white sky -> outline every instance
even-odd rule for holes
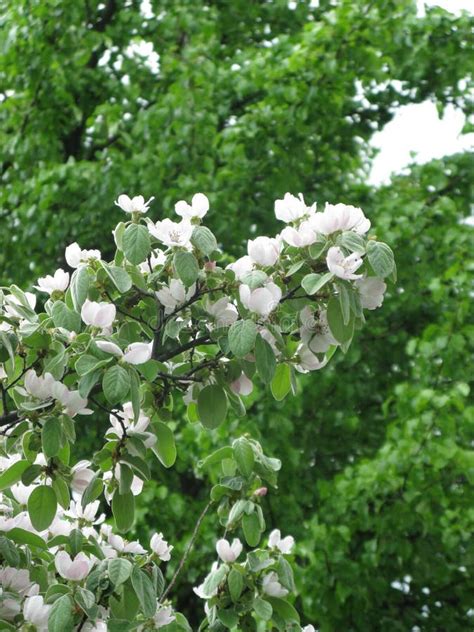
[[[451,106],[447,108],[442,119],[438,117],[436,106],[430,100],[419,104],[412,104],[400,107],[394,118],[379,132],[374,135],[371,142],[372,146],[380,150],[373,163],[369,180],[373,184],[387,183],[391,174],[400,172],[413,162],[424,163],[436,158],[474,148],[474,134],[460,135],[465,119],[463,113]],[[474,14],[474,0],[418,0],[419,16],[424,15],[424,5],[441,7],[455,13],[466,10]]]

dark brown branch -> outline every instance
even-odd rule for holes
[[[198,338],[194,339],[189,342],[182,345],[170,351],[158,356],[156,359],[162,362],[170,359],[177,355],[186,351],[193,348],[194,346],[206,344],[215,344],[209,338],[209,333]]]

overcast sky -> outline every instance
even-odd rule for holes
[[[412,162],[422,163],[463,150],[474,148],[474,134],[460,136],[465,120],[463,113],[451,106],[447,108],[442,119],[439,119],[435,104],[427,101],[423,103],[403,106],[399,109],[394,118],[384,129],[374,135],[371,144],[381,151],[374,160],[369,181],[374,184],[386,183],[392,173],[399,173]],[[419,16],[424,14],[424,5],[432,6],[436,5],[455,13],[465,10],[474,13],[474,0],[418,0]]]

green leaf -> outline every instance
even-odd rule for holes
[[[360,235],[353,231],[344,231],[340,237],[339,241],[339,245],[349,250],[349,251],[357,253],[361,255],[365,253],[366,249],[365,239]]]
[[[42,549],[46,549],[46,543],[41,537],[36,534],[17,527],[8,531],[8,538],[19,544],[25,544],[29,546],[36,547]]]
[[[254,512],[249,515],[245,514],[242,519],[242,526],[246,542],[252,547],[256,547],[260,543],[261,533],[260,522],[257,514],[258,513]]]
[[[48,418],[42,428],[41,435],[43,452],[47,458],[51,458],[57,455],[61,446],[62,434],[62,429],[60,419],[53,417],[55,418]]]
[[[284,363],[278,365],[276,369],[274,377],[271,383],[271,390],[274,398],[278,401],[283,400],[291,389],[291,373],[290,366]]]
[[[216,570],[211,572],[206,578],[203,585],[203,592],[205,596],[211,597],[214,592],[220,585],[224,580],[226,576],[229,569],[227,565],[223,564]]]
[[[289,562],[281,555],[278,560],[278,564],[277,571],[280,583],[291,592],[295,590],[295,586],[294,582],[293,571],[291,566]]]
[[[67,307],[65,303],[61,301],[56,301],[52,307],[51,314],[55,326],[63,328],[69,331],[79,332],[81,328],[81,317],[77,312]]]
[[[119,292],[124,293],[131,289],[132,285],[132,280],[128,272],[119,266],[109,265],[101,261],[101,264],[106,273]]]
[[[116,587],[123,583],[130,577],[133,567],[130,561],[126,559],[122,558],[117,558],[109,561],[107,569],[109,577],[111,581],[114,585]]]
[[[199,418],[203,426],[210,429],[217,428],[226,418],[228,402],[225,392],[221,386],[214,384],[205,386],[199,393],[197,403]]]
[[[131,580],[133,588],[139,600],[143,613],[146,618],[152,617],[156,611],[156,593],[155,588],[151,579],[144,571],[135,566],[131,574]]]
[[[57,508],[57,502],[56,495],[52,487],[44,485],[40,485],[33,490],[29,497],[27,506],[30,519],[34,528],[38,531],[42,531],[48,528],[52,522],[56,514]]]
[[[101,472],[97,472],[91,480],[85,490],[81,498],[81,504],[84,509],[88,504],[89,504],[95,501],[101,494],[103,490],[103,482],[99,477]]]
[[[346,343],[351,340],[354,330],[354,318],[350,319],[347,325],[345,324],[340,302],[338,298],[332,297],[329,301],[327,311],[327,318],[329,327],[331,332],[337,341],[341,343]]]
[[[232,609],[217,609],[217,615],[219,620],[226,628],[231,629],[235,629],[235,627],[239,621],[239,615]]]
[[[276,369],[276,359],[272,346],[260,335],[258,335],[255,344],[255,356],[257,373],[265,384],[269,384],[273,379]]]
[[[273,613],[273,609],[271,605],[268,601],[264,600],[257,596],[253,604],[253,608],[255,612],[259,617],[265,621],[269,621]]]
[[[117,364],[107,369],[103,377],[102,384],[104,394],[109,403],[114,404],[120,403],[125,401],[128,395],[130,388],[130,376],[126,369]]]
[[[369,240],[367,247],[367,256],[370,264],[376,275],[383,278],[388,276],[393,272],[395,265],[394,256],[390,247],[386,243]]]
[[[61,478],[57,477],[52,481],[52,487],[55,492],[58,503],[65,509],[69,509],[70,503],[70,496],[69,487],[65,480]]]
[[[86,266],[81,266],[75,270],[71,277],[70,290],[71,295],[74,308],[79,313],[87,297],[89,288],[89,274]]]
[[[192,253],[185,251],[176,251],[173,262],[178,276],[183,283],[188,288],[197,280],[199,273],[199,268],[197,260]]]
[[[138,374],[135,370],[129,368],[130,380],[130,392],[135,423],[138,419],[140,414],[141,406],[140,381]]]
[[[83,611],[86,614],[91,618],[95,618],[97,611],[97,606],[95,602],[95,598],[94,594],[90,591],[81,587],[78,587],[75,592],[75,601]]]
[[[215,237],[211,231],[207,227],[203,226],[197,226],[194,230],[191,239],[191,243],[206,256],[210,256],[213,252],[217,250],[217,242]]]
[[[171,467],[175,462],[177,454],[174,435],[168,425],[162,422],[153,422],[153,428],[157,437],[157,441],[154,446],[152,446],[153,451],[162,464],[167,468]]]
[[[282,599],[275,597],[267,597],[266,599],[272,607],[274,612],[278,614],[286,623],[300,623],[300,619],[298,613],[293,606],[286,601]]]
[[[150,253],[151,247],[149,233],[145,226],[138,224],[130,224],[126,229],[123,235],[122,244],[122,249],[129,262],[136,265],[144,261]]]
[[[70,595],[67,594],[60,597],[52,604],[48,619],[48,632],[70,632],[73,628],[73,602]]]
[[[132,491],[122,495],[117,492],[113,495],[112,504],[112,511],[115,521],[117,529],[121,532],[126,532],[133,526],[135,514],[135,499]]]
[[[32,464],[27,460],[20,460],[11,465],[11,466],[0,475],[0,492],[10,487],[16,483],[21,480],[22,475],[27,468]]]
[[[228,336],[229,346],[233,354],[237,357],[243,357],[253,350],[255,345],[257,334],[257,329],[256,325],[253,321],[246,319],[248,320],[240,320],[232,324],[229,330]]]
[[[79,376],[83,376],[87,375],[108,364],[112,360],[113,356],[111,356],[107,359],[99,360],[94,356],[87,354],[82,354],[78,359],[75,364],[75,369]]]
[[[261,270],[254,270],[247,273],[242,277],[241,282],[249,286],[252,290],[262,286],[268,278],[267,274]]]
[[[328,272],[329,273],[321,274],[312,273],[305,276],[302,281],[301,284],[303,288],[308,295],[312,295],[316,293],[327,283],[333,278],[333,274]]]
[[[227,580],[230,595],[233,602],[236,603],[239,599],[243,589],[243,584],[244,584],[242,575],[237,569],[232,569],[229,573]]]
[[[19,566],[20,560],[20,556],[19,551],[16,546],[12,543],[10,539],[2,535],[0,538],[0,555],[6,562],[8,566],[15,567]]]
[[[235,460],[241,473],[248,478],[252,474],[254,466],[255,460],[254,452],[250,443],[245,437],[241,437],[233,443],[233,451]]]

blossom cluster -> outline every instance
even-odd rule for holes
[[[0,552],[1,560],[0,620],[13,627],[25,624],[40,630],[105,630],[124,620],[136,622],[127,629],[157,629],[173,624],[177,630],[190,630],[185,618],[174,610],[160,563],[169,562],[172,550],[160,532],[152,535],[149,550],[122,535],[133,529],[136,498],[158,467],[172,468],[178,452],[170,412],[185,406],[188,419],[211,431],[224,422],[228,414],[242,415],[256,385],[267,386],[278,401],[295,389],[295,374],[323,369],[338,349],[346,353],[355,333],[365,322],[364,310],[380,308],[389,280],[396,280],[393,253],[387,245],[367,235],[371,225],[361,209],[343,204],[326,204],[322,211],[289,193],[275,203],[275,216],[285,224],[278,236],[259,236],[247,242],[247,254],[229,263],[212,232],[201,223],[211,207],[208,198],[200,192],[189,202],[176,202],[177,221],[167,218],[154,221],[147,216],[154,198],[119,196],[115,204],[127,214],[112,232],[117,249],[113,261],[105,261],[99,250],[86,250],[75,242],[65,249],[65,267],[38,279],[34,287],[42,297],[14,286],[0,293]],[[232,627],[255,616],[279,626],[299,623],[299,616],[289,602],[295,590],[289,556],[294,546],[293,538],[273,529],[266,548],[259,547],[266,527],[260,500],[275,483],[280,462],[265,455],[257,442],[242,436],[220,451],[227,459],[220,484],[211,489],[211,499],[226,533],[240,532],[251,549],[242,563],[243,545],[239,537],[219,539],[216,546],[219,559],[195,594],[205,600],[206,620]],[[87,460],[77,459],[74,448],[83,415],[92,423],[108,418],[109,424]],[[222,468],[222,458],[212,458]]]

